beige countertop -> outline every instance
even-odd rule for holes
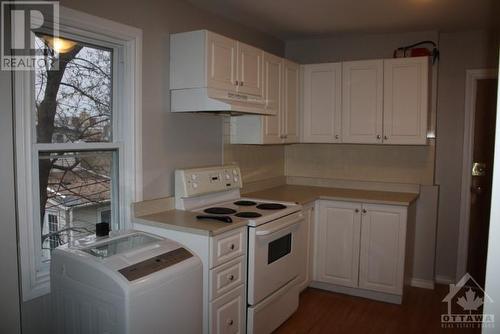
[[[408,206],[420,196],[415,193],[409,193],[350,189],[321,187],[311,186],[289,185],[285,185],[277,187],[256,192],[246,193],[244,197],[258,198],[269,200],[295,202],[302,205],[320,199],[338,200],[360,202],[377,204],[400,205]]]
[[[319,199],[324,199],[350,201],[379,204],[400,205],[408,206],[418,198],[418,194],[414,193],[389,192],[381,191],[348,189],[290,185],[285,185],[265,190],[245,194],[244,197],[248,197],[269,200],[293,202],[303,205]],[[223,222],[199,220],[196,217],[197,213],[179,210],[169,210],[155,213],[140,215],[135,218],[135,222],[157,227],[210,236],[220,234],[246,225],[244,220],[228,224]]]
[[[135,222],[144,224],[156,227],[169,229],[209,236],[213,235],[217,235],[246,225],[245,221],[229,223],[207,220],[200,220],[195,217],[201,213],[178,210],[169,210],[165,211],[136,217]]]

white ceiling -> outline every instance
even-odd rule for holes
[[[448,31],[486,28],[500,20],[499,0],[187,0],[194,5],[283,39],[290,39],[347,32],[394,32],[432,30]]]

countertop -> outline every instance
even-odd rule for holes
[[[336,188],[319,187],[315,186],[285,185],[282,186],[245,194],[244,197],[257,198],[270,200],[294,202],[303,205],[319,199],[335,200],[359,202],[376,204],[397,205],[402,205],[407,206],[417,199],[420,194],[414,193],[394,192],[367,190]]]
[[[244,194],[243,197],[290,202],[294,202],[303,205],[314,201],[318,199],[349,201],[378,204],[397,205],[401,205],[408,206],[418,198],[418,194],[414,193],[391,192],[381,191],[349,189],[291,185],[285,185],[261,191]],[[238,221],[230,224],[216,221],[203,221],[196,218],[197,213],[179,210],[170,210],[161,212],[137,216],[135,222],[157,227],[209,236],[217,235],[246,225],[244,221]]]

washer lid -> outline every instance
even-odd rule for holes
[[[145,234],[141,233],[134,233],[123,237],[111,239],[111,240],[100,243],[96,243],[89,247],[81,249],[83,251],[93,256],[101,258],[106,258],[115,255],[129,252],[135,249],[144,247],[146,245],[162,240],[161,238],[157,238],[150,235]]]

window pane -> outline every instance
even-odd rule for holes
[[[67,243],[72,239],[79,238],[95,233],[95,224],[105,220],[111,224],[112,214],[111,206],[112,200],[112,185],[116,177],[113,171],[113,161],[116,155],[115,151],[94,151],[90,152],[48,152],[39,154],[40,194],[42,230],[42,260],[47,262],[50,258],[50,250],[56,247]]]
[[[49,54],[43,66],[36,61],[35,76],[35,94],[37,133],[37,143],[96,142],[108,142],[112,140],[112,61],[113,57],[111,49],[106,49],[65,39],[55,39],[49,36],[39,35],[36,38],[36,46],[38,50]],[[60,53],[53,53],[56,49]]]

